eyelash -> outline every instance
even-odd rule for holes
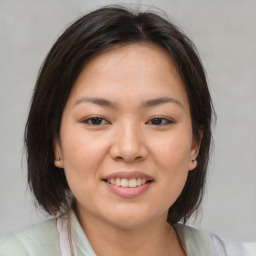
[[[108,124],[110,124],[107,120],[100,116],[93,116],[81,121],[84,123],[93,126],[98,126]],[[145,123],[147,124],[155,126],[162,126],[169,125],[174,123],[174,121],[164,117],[153,117],[155,118],[151,118],[148,122]],[[152,121],[154,122],[158,122],[158,124],[153,124]],[[92,123],[95,122],[97,123]],[[102,123],[103,122],[105,123]]]
[[[163,117],[153,117],[155,118],[151,118],[147,123],[147,124],[151,122],[151,125],[157,126],[161,126],[173,124],[174,122],[171,120],[167,118]],[[152,124],[152,122],[153,120],[157,122],[161,121],[160,122],[160,124]],[[161,123],[164,122],[163,124]]]
[[[103,118],[104,117],[98,116],[94,116],[90,117],[82,121],[83,123],[93,126],[99,126],[101,125],[108,124],[110,123]],[[92,122],[93,120],[97,122],[100,121],[100,123],[98,124],[93,124]],[[105,122],[102,124],[102,121],[106,121]]]

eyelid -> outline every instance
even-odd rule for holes
[[[100,115],[91,115],[86,117],[85,117],[82,119],[81,120],[82,123],[92,126],[100,126],[108,124],[111,124],[107,119]],[[154,116],[150,118],[146,123],[147,124],[155,126],[162,126],[174,124],[175,122],[172,118],[164,116]],[[98,118],[101,119],[103,123],[97,124],[88,123],[94,118]],[[154,119],[160,119],[165,123],[161,124],[150,124],[150,122]]]
[[[149,121],[146,122],[146,124],[150,124],[148,123],[150,122],[154,119],[161,119],[165,121],[166,123],[164,124],[155,125],[157,124],[151,124],[149,125],[158,126],[162,126],[174,124],[175,122],[172,118],[163,116],[153,116],[155,117],[151,117],[149,120]]]
[[[107,119],[100,115],[91,115],[86,117],[85,117],[82,119],[81,120],[82,123],[92,126],[101,126],[106,124],[110,124],[110,122],[106,120]],[[105,123],[97,124],[99,125],[89,123],[89,121],[93,119],[94,118],[98,118],[103,120],[104,122]]]

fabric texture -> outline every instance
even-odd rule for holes
[[[85,234],[82,229],[74,211],[70,211],[70,214],[63,215],[57,219],[53,218],[38,224],[32,226],[5,238],[0,243],[0,256],[83,256],[96,256]],[[225,239],[215,235],[206,233],[185,225],[177,224],[174,227],[180,240],[181,244],[188,256],[256,256],[256,254],[248,254],[241,243],[235,243],[231,240]]]
[[[15,233],[1,240],[0,245],[0,256],[43,256],[47,255],[61,256],[60,245],[59,247],[60,242],[56,224],[56,220],[57,219],[53,218],[25,229],[25,230]]]
[[[213,255],[224,256],[235,256],[246,255],[250,256],[246,250],[242,243],[236,243],[232,240],[224,237],[217,236],[212,234],[209,234],[207,235],[210,242],[211,248]]]
[[[62,255],[63,256],[78,256],[75,244],[73,237],[73,234],[71,226],[71,221],[70,214],[67,214],[62,216],[57,219],[57,227],[59,235],[60,241],[60,247]]]

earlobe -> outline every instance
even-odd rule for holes
[[[54,160],[54,165],[58,168],[63,168],[62,162],[61,158],[58,158]]]
[[[54,143],[53,147],[54,149],[54,165],[58,168],[63,168],[63,161],[61,151],[62,153],[59,140],[55,140]]]
[[[195,169],[197,165],[197,160],[196,159],[192,159],[189,164],[189,171],[191,171]]]
[[[203,136],[203,132],[201,130],[199,133],[200,137],[199,140],[194,140],[193,143],[191,150],[189,166],[189,171],[194,170],[197,166],[197,157],[199,153],[201,142]]]

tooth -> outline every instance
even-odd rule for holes
[[[112,179],[108,179],[107,182],[111,184],[117,186],[126,187],[135,188],[133,187],[144,185],[146,182],[146,178],[136,178],[138,179],[134,178],[130,179],[120,178],[110,178]]]
[[[136,185],[139,186],[140,186],[142,182],[141,178],[138,178],[136,181]]]
[[[128,187],[129,184],[128,179],[121,179],[121,186],[124,187]]]
[[[121,179],[119,178],[118,177],[115,181],[115,185],[117,186],[121,186]]]
[[[136,179],[134,178],[132,179],[130,179],[129,182],[129,187],[132,187],[130,188],[136,187]]]

